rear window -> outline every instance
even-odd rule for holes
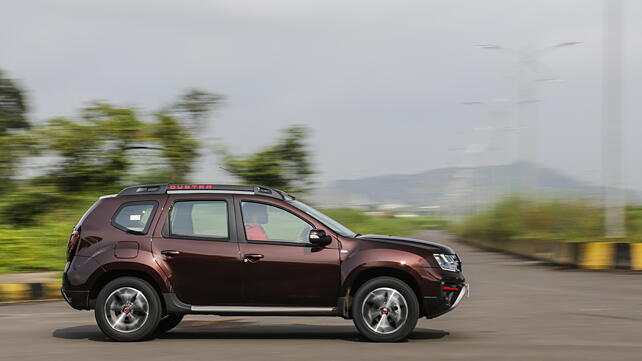
[[[130,233],[145,234],[147,233],[157,207],[157,202],[153,201],[138,201],[125,203],[119,207],[112,220],[112,225],[117,228]]]

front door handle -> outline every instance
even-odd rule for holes
[[[164,250],[160,252],[160,253],[165,256],[170,257],[178,256],[180,253],[180,251],[176,250]]]
[[[259,261],[260,259],[264,258],[264,255],[262,254],[245,254],[243,260],[243,262],[248,263],[255,263]]]

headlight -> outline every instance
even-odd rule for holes
[[[459,260],[456,254],[433,254],[433,255],[442,270],[455,272],[459,270]]]

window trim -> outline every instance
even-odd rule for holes
[[[142,201],[133,201],[122,203],[118,208],[113,214],[110,222],[112,226],[120,230],[129,234],[136,235],[147,235],[155,218],[156,212],[158,208],[158,202],[155,200],[146,200]],[[115,222],[115,220],[118,215],[122,210],[124,208],[132,205],[152,205],[152,211],[149,217],[149,220],[146,224],[144,230],[139,233],[132,233],[133,230],[123,226]]]
[[[239,199],[238,202],[240,217],[240,225],[242,229],[245,242],[252,244],[256,244],[267,245],[269,244],[274,245],[297,246],[304,247],[316,247],[315,245],[309,242],[303,242],[303,243],[294,241],[276,240],[261,241],[257,240],[248,240],[247,234],[245,226],[244,217],[242,206],[243,202],[253,203],[257,203],[281,209],[284,211],[289,213],[306,223],[313,229],[317,229],[317,227],[313,224],[307,220],[293,212],[279,205],[271,203],[254,200]]]
[[[230,213],[230,202],[226,199],[212,199],[190,198],[185,198],[181,199],[174,199],[171,204],[167,212],[166,221],[162,228],[161,234],[163,238],[208,241],[231,242],[232,240],[231,234],[233,225]],[[175,204],[180,202],[220,202],[225,203],[227,219],[227,237],[205,237],[173,234],[171,231],[171,217]]]

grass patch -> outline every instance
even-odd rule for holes
[[[371,233],[376,234],[403,236],[408,236],[420,230],[437,229],[442,229],[446,227],[446,221],[441,218],[425,216],[409,217],[400,218],[393,215],[374,216],[365,214],[361,211],[350,209],[324,209],[323,213],[338,221],[355,232],[365,234]]]
[[[88,208],[97,200],[98,196],[90,195],[79,195],[68,198],[64,203],[58,205],[50,212],[35,216],[34,224],[18,227],[8,224],[0,225],[0,273],[49,271],[62,270],[66,262],[66,248],[68,239],[73,227]]]
[[[512,239],[536,239],[557,240],[569,242],[581,242],[604,241],[604,223],[603,208],[589,202],[577,201],[536,201],[514,197],[510,197],[498,203],[490,210],[471,216],[460,223],[451,225],[450,230],[462,237],[487,241],[494,241]],[[627,236],[623,242],[642,242],[642,207],[636,206],[629,206],[626,210]]]

